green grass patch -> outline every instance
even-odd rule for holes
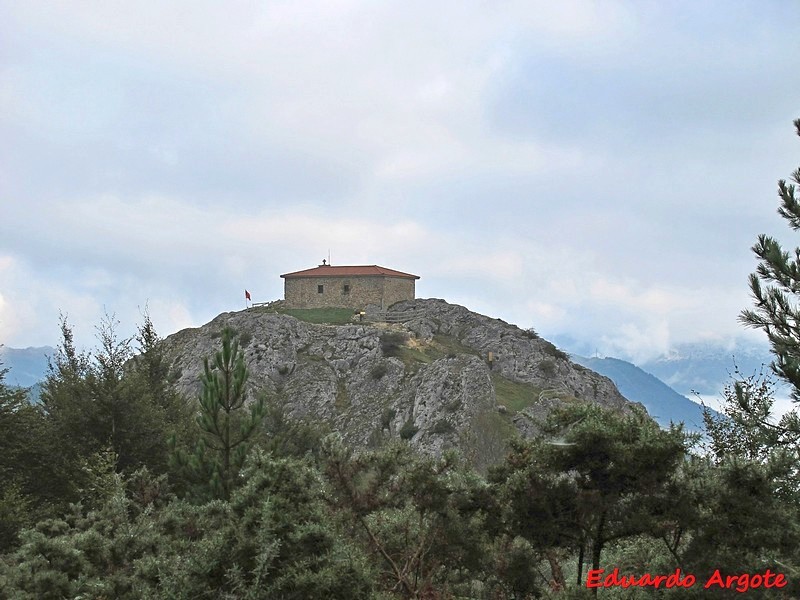
[[[469,355],[480,356],[480,353],[460,342],[456,337],[447,335],[437,334],[433,338],[432,342],[429,346],[430,352],[436,354],[436,358],[442,358],[451,355],[467,354]]]
[[[531,384],[512,381],[496,373],[491,374],[498,404],[504,406],[513,413],[518,412],[538,402],[540,396],[549,399],[556,399],[565,402],[573,402],[580,401],[566,391],[555,389],[543,389]]]
[[[514,412],[518,412],[529,406],[533,405],[538,399],[541,390],[534,385],[512,381],[496,373],[492,373],[491,377],[495,390],[497,402],[501,405]]]
[[[500,463],[504,458],[508,450],[510,440],[518,434],[516,429],[509,419],[495,412],[488,412],[476,416],[470,425],[469,430],[462,435],[461,443],[467,460],[481,473],[485,474],[490,466]]]
[[[413,367],[419,363],[426,364],[433,362],[436,359],[432,357],[425,351],[418,348],[404,346],[397,349],[395,356],[401,360],[407,367]]]
[[[353,309],[328,307],[324,308],[304,309],[290,309],[286,308],[276,310],[277,313],[292,316],[302,321],[315,324],[321,324],[342,325],[351,323],[354,314]]]
[[[403,345],[395,348],[395,355],[402,360],[406,366],[412,368],[420,364],[427,364],[443,358],[450,358],[465,354],[479,356],[477,352],[459,342],[456,337],[444,335],[435,335],[431,342],[422,344],[408,345]]]
[[[350,406],[350,400],[347,391],[346,382],[341,378],[337,380],[337,387],[335,399],[335,407],[340,412],[347,410]]]

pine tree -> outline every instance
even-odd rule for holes
[[[161,346],[161,339],[156,330],[146,306],[142,314],[143,322],[139,327],[135,337],[137,344],[137,355],[134,359],[132,370],[145,379],[146,386],[154,404],[161,406],[168,410],[172,410],[177,394],[169,384],[169,366]]]
[[[752,249],[760,261],[755,272],[749,276],[749,284],[755,303],[754,309],[742,311],[740,321],[747,326],[764,330],[767,335],[774,358],[771,366],[775,374],[793,387],[792,395],[796,403],[800,401],[800,247],[796,247],[791,254],[773,237],[761,234]],[[800,194],[795,186],[800,184],[800,167],[791,174],[792,184],[780,179],[778,186],[780,205],[778,212],[795,232],[800,230]],[[783,418],[779,427],[791,439],[796,439],[800,431],[800,420],[795,411]],[[800,119],[794,121],[796,132],[800,136]],[[767,417],[761,420],[764,427],[772,427]],[[744,401],[742,407],[745,411],[754,412]],[[748,399],[739,394],[739,398]]]
[[[216,353],[211,364],[208,359],[204,358],[204,370],[200,377],[203,388],[199,398],[200,412],[197,419],[202,435],[193,455],[188,457],[177,449],[174,453],[174,461],[186,468],[197,478],[205,479],[213,496],[227,500],[235,486],[237,478],[266,410],[263,398],[258,399],[250,405],[249,411],[245,410],[247,397],[245,386],[249,375],[238,342],[234,340],[234,333],[229,327],[222,331],[222,349]]]
[[[505,465],[495,470],[495,480],[501,483],[501,493],[509,512],[505,517],[511,528],[537,548],[564,548],[577,551],[577,581],[582,581],[585,560],[595,569],[600,567],[603,550],[617,541],[641,535],[661,535],[658,517],[670,504],[670,482],[686,454],[688,440],[681,427],[675,426],[664,432],[644,413],[636,411],[623,415],[597,405],[576,403],[553,410],[544,424],[544,432],[557,438],[552,440],[537,439],[515,443]]]
[[[797,303],[797,296],[800,291],[800,248],[796,248],[791,256],[775,238],[761,234],[752,249],[760,260],[756,272],[750,275],[749,282],[752,295],[755,301],[755,310],[744,310],[739,318],[745,325],[764,330],[768,337],[775,358],[773,369],[778,376],[793,385],[795,397],[800,400],[800,308]],[[780,179],[778,186],[780,205],[778,212],[795,232],[800,230],[800,198],[796,193],[795,185]],[[800,168],[792,174],[792,181],[800,185]],[[800,118],[794,122],[798,135],[800,135]]]

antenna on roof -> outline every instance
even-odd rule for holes
[[[328,249],[328,265],[331,265],[331,258],[330,249]]]

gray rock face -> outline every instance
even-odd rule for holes
[[[377,446],[399,436],[424,452],[438,455],[448,448],[458,448],[480,469],[502,459],[509,437],[516,431],[528,436],[536,431],[536,422],[561,402],[588,401],[624,411],[632,406],[608,379],[569,361],[566,355],[533,333],[437,299],[419,299],[395,304],[390,314],[397,323],[356,323],[344,325],[323,325],[304,322],[268,307],[222,314],[201,328],[182,330],[163,341],[177,389],[193,399],[199,394],[202,357],[210,356],[220,348],[219,335],[225,326],[238,331],[250,373],[249,390],[251,394],[263,393],[285,401],[292,417],[325,420],[354,446]]]

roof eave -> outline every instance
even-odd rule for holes
[[[280,275],[280,277],[285,279],[306,278],[326,278],[337,277],[341,278],[362,277],[384,277],[410,279],[416,280],[421,278],[420,277],[412,274],[404,275],[382,274],[378,273],[374,274],[334,274],[330,273],[314,274],[300,274],[289,273]]]

